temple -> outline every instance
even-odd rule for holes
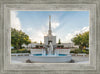
[[[51,16],[49,16],[49,26],[48,35],[46,36],[44,36],[44,44],[47,45],[48,45],[51,41],[52,45],[56,45],[56,36],[54,36],[52,35],[51,24]]]
[[[52,34],[52,30],[51,26],[52,26],[51,20],[51,16],[49,16],[49,20],[48,24],[49,22],[49,27],[47,36],[44,36],[44,43],[40,44],[42,43],[32,43],[28,44],[28,46],[24,44],[23,43],[23,47],[33,48],[38,47],[47,47],[50,43],[51,42],[54,48],[58,47],[69,48],[78,48],[80,47],[73,44],[75,43],[62,43],[60,44],[56,43],[56,36],[53,36]]]

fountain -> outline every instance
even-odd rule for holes
[[[59,50],[54,48],[56,47],[54,47],[56,44],[56,36],[54,36],[52,35],[51,26],[51,19],[50,21],[51,17],[50,15],[49,17],[49,25],[48,36],[45,36],[44,39],[44,45],[45,45],[43,49],[42,50],[41,48],[42,52],[41,54],[31,54],[30,56],[30,60],[33,62],[46,63],[59,63],[70,62],[71,60],[71,55],[69,54],[58,54],[60,53],[56,50]],[[31,51],[34,50],[33,48]],[[62,49],[61,48],[61,50],[62,50]]]
[[[71,60],[71,55],[67,54],[59,54],[55,51],[54,53],[54,51],[52,43],[50,43],[47,49],[47,52],[45,47],[45,49],[42,49],[42,54],[32,54],[30,55],[30,59],[32,62],[43,63],[61,63],[70,62]],[[48,53],[48,54],[45,53],[49,52]]]
[[[48,51],[48,56],[52,56],[53,54],[53,47],[51,41],[48,48],[47,47]]]

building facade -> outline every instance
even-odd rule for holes
[[[44,44],[47,45],[48,45],[51,41],[52,45],[56,45],[56,36],[54,36],[52,35],[51,24],[51,16],[49,16],[49,26],[48,35],[46,36],[44,36]]]

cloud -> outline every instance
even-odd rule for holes
[[[39,43],[40,41],[44,42],[44,36],[46,36],[48,31],[47,30],[45,27],[40,28],[42,29],[35,31],[37,30],[34,30],[31,28],[24,29],[28,32],[27,33],[32,41],[33,43],[35,41]],[[89,31],[89,25],[88,27],[84,27],[80,30],[74,31],[73,33],[69,33],[63,38],[61,38],[61,41],[64,42],[70,43],[72,38],[76,36],[76,34],[80,34],[85,32],[88,31]],[[52,33],[53,35],[59,37],[54,33]]]
[[[57,27],[60,25],[58,22],[52,22],[51,25],[51,27],[55,29]]]
[[[40,27],[42,28],[37,30],[35,29],[30,28],[32,27],[26,28],[24,28],[23,31],[25,31],[27,35],[29,35],[30,38],[32,42],[36,42],[35,41],[39,43],[40,41],[44,42],[44,36],[46,36],[48,31],[46,27],[42,26],[44,27]]]
[[[48,33],[47,27],[43,27],[45,26],[41,27],[41,29],[37,30],[30,28],[32,27],[24,29],[29,36],[32,41],[32,42],[36,42],[35,41],[39,43],[41,40],[44,44],[44,35],[45,37]],[[67,43],[65,42],[70,43],[71,43],[71,39],[77,35],[75,34],[80,34],[85,32],[88,31],[89,31],[89,26],[87,27],[83,27],[82,29],[75,31],[72,33],[68,33],[65,37],[61,36],[63,34],[60,35],[61,39],[62,42]],[[52,33],[53,35],[58,37],[58,35],[56,33]],[[62,39],[62,37],[63,37],[63,38]]]
[[[71,39],[77,35],[75,34],[81,34],[85,32],[89,31],[89,25],[88,27],[84,27],[80,30],[76,31],[73,33],[68,33],[66,37],[65,36],[66,39],[67,44],[68,42],[72,42]]]
[[[11,11],[11,27],[16,29],[17,30],[21,30],[21,24],[19,18],[17,17],[18,13],[15,11]]]
[[[30,38],[32,41],[33,43],[35,41],[39,43],[40,41],[44,42],[44,33],[41,31],[36,31],[38,32],[34,32],[30,34]]]
[[[24,29],[28,32],[31,32],[33,30],[32,27]]]
[[[52,35],[55,36],[57,35],[53,32]]]
[[[44,44],[44,36],[47,36],[48,34],[48,29],[47,28],[49,27],[44,26],[46,27],[42,26],[41,29],[36,30],[31,28],[32,27],[24,29],[29,36],[33,43],[34,41],[38,42],[42,41]],[[53,33],[51,33],[55,36],[57,34]]]

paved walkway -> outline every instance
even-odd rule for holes
[[[72,56],[72,58],[76,63],[79,62],[89,61],[89,56]]]

